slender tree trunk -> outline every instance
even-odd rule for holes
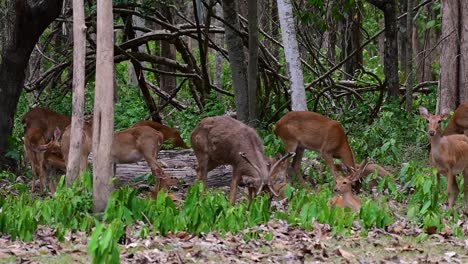
[[[93,179],[93,189],[94,211],[99,212],[104,210],[113,187],[111,181],[113,174],[113,161],[111,157],[111,153],[113,138],[114,114],[113,110],[114,76],[114,65],[113,60],[114,56],[113,31],[113,12],[111,0],[98,0],[97,5],[97,40],[96,63],[96,84],[94,110],[93,135],[93,150],[94,156]]]
[[[25,73],[31,53],[40,36],[46,28],[60,13],[63,0],[47,0],[34,2],[23,0],[17,0],[13,1],[3,1],[0,4],[0,66],[0,168],[7,168],[14,165],[14,161],[5,156],[8,145],[8,140],[12,132],[15,112],[20,95],[23,88]]]
[[[407,76],[406,63],[407,65],[407,54],[406,56],[408,41],[408,37],[407,30],[411,30],[407,25],[407,19],[400,19],[399,22],[399,36],[398,34],[399,52],[400,68],[404,75],[405,76]],[[399,13],[400,15],[407,12],[407,0],[398,0],[399,2],[399,8],[400,12]]]
[[[137,76],[133,67],[132,63],[129,61],[127,65],[128,77],[127,85],[128,84],[132,85],[137,87],[138,83]],[[134,25],[138,27],[144,27],[145,23],[144,19],[138,16],[132,16],[132,20],[133,24]],[[144,45],[142,45],[138,47],[138,51],[141,52],[145,52],[145,48]],[[134,36],[139,37],[143,35],[144,34],[140,31],[136,31]]]
[[[406,37],[407,41],[406,52],[406,67],[407,72],[406,87],[406,111],[411,114],[412,111],[412,103],[413,97],[412,99],[413,87],[413,52],[412,48],[413,18],[414,17],[413,10],[413,0],[407,0],[407,14],[406,18],[407,22],[407,28]]]
[[[459,88],[459,92],[460,98],[459,103],[463,103],[468,102],[468,2],[463,0],[460,3],[460,16],[461,20],[460,25],[460,58]]]
[[[259,45],[258,40],[258,13],[257,0],[248,0],[248,13],[249,45],[249,52],[248,75],[248,90],[249,112],[249,123],[251,126],[255,126],[257,122],[257,86],[258,64],[258,49]]]
[[[460,22],[459,11],[460,8],[458,0],[455,1],[451,0],[442,0],[442,36],[440,60],[440,83],[438,99],[439,99],[438,108],[439,113],[449,112],[450,110],[455,109],[458,103],[458,96],[459,60],[458,56],[460,53],[458,42],[459,30],[459,20]]]
[[[222,0],[223,13],[225,21],[229,25],[225,25],[226,35],[225,35],[227,47],[229,55],[230,67],[232,76],[234,91],[234,99],[236,107],[237,119],[247,123],[249,119],[248,104],[248,90],[246,62],[245,55],[243,49],[244,48],[241,37],[235,32],[233,28],[240,30],[239,21],[237,11],[237,2],[229,0]]]
[[[85,78],[86,46],[86,36],[85,32],[86,28],[85,21],[84,0],[73,0],[73,96],[72,115],[70,141],[70,147],[68,157],[68,161],[66,173],[66,181],[68,186],[78,177],[80,172],[87,168],[81,168],[82,163],[81,158],[83,139],[84,107]]]
[[[292,110],[297,111],[302,111],[307,110],[304,85],[303,74],[301,66],[300,57],[294,21],[292,10],[292,6],[290,0],[278,0],[278,11],[281,29],[282,29],[282,37],[285,55],[291,90],[291,94]]]
[[[176,77],[171,75],[161,74],[160,77],[160,86],[163,91],[170,95],[176,90]],[[161,57],[176,60],[176,54],[174,45],[168,41],[162,40],[159,42],[161,43],[160,47],[161,51]],[[163,15],[167,18],[169,23],[173,23],[173,20],[171,10],[168,6],[163,6],[162,9]],[[160,69],[167,72],[175,72],[173,68],[161,64]],[[159,104],[161,106],[166,102],[160,97]]]
[[[396,0],[366,0],[374,5],[382,11],[384,15],[385,31],[385,43],[384,66],[384,70],[389,93],[389,95],[394,97],[398,97],[399,93],[398,66],[398,44],[397,37],[398,33],[397,14],[397,7]]]
[[[223,67],[222,69],[223,63],[223,55],[218,52],[214,51],[214,58],[215,56],[214,65],[214,70],[213,85],[219,88],[222,88],[222,75]],[[215,41],[216,45],[222,48],[224,47],[224,35],[222,34],[215,34],[214,39],[214,43]],[[221,17],[223,17],[222,6],[218,3],[219,4],[216,4],[214,8],[216,16]],[[215,19],[214,25],[218,27],[222,27],[222,23],[220,21],[216,20]]]

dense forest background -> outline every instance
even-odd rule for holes
[[[13,245],[17,240],[38,242],[27,246],[42,248],[43,237],[50,236],[54,242],[45,255],[50,256],[64,240],[74,245],[80,236],[86,249],[78,248],[76,256],[86,251],[95,263],[156,259],[163,262],[202,259],[256,261],[270,256],[279,261],[287,260],[285,252],[293,252],[291,259],[299,261],[306,259],[325,261],[363,259],[371,261],[384,259],[395,253],[402,259],[422,261],[421,252],[434,261],[467,261],[464,238],[468,233],[468,227],[460,196],[454,209],[447,209],[446,179],[436,180],[437,171],[428,165],[428,143],[426,121],[419,116],[418,107],[424,105],[433,113],[448,113],[464,102],[468,102],[468,28],[468,2],[460,0],[274,0],[112,1],[113,46],[113,73],[100,76],[102,68],[97,32],[99,27],[98,3],[111,2],[87,0],[81,3],[84,13],[83,41],[79,44],[74,37],[73,6],[81,1],[59,0],[28,1],[24,0],[0,0],[0,169],[0,245]],[[61,183],[54,195],[43,197],[28,193],[31,170],[25,161],[21,117],[35,106],[42,106],[67,115],[73,113],[74,65],[77,59],[72,46],[84,45],[84,113],[93,114],[106,98],[94,88],[106,83],[113,87],[114,131],[126,130],[139,120],[152,119],[179,130],[184,141],[189,144],[190,134],[204,117],[228,114],[255,128],[263,141],[268,157],[284,152],[284,145],[272,132],[274,123],[291,110],[310,110],[339,121],[344,127],[357,164],[365,159],[390,171],[391,177],[381,177],[375,173],[363,182],[362,206],[359,212],[328,207],[328,201],[333,194],[333,180],[328,170],[314,160],[318,153],[306,152],[303,170],[308,183],[305,187],[294,182],[285,189],[286,202],[271,205],[264,195],[248,203],[242,198],[238,205],[230,206],[223,193],[216,191],[203,192],[201,184],[180,187],[184,201],[175,201],[164,192],[155,201],[142,196],[139,189],[127,186],[113,192],[102,215],[92,213],[92,177],[88,172],[70,188]],[[197,252],[175,250],[174,241],[180,243],[209,245]],[[83,256],[67,258],[75,253],[66,251],[59,260],[87,262]],[[0,255],[21,257],[21,253],[0,251]],[[270,247],[264,255],[259,256],[258,249],[265,244]],[[132,243],[146,249],[139,251],[126,246]],[[217,248],[218,241],[236,249]],[[147,186],[153,184],[148,177],[141,177]],[[379,182],[375,189],[372,181],[377,178]],[[392,238],[392,251],[386,246]]]

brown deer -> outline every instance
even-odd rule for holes
[[[442,121],[448,117],[448,114],[436,115],[430,114],[426,108],[420,105],[419,109],[420,115],[428,121],[428,133],[430,140],[431,147],[430,158],[430,162],[438,169],[438,173],[447,176],[448,207],[452,209],[458,196],[459,190],[456,180],[456,175],[462,172],[464,173],[464,189],[465,213],[468,213],[468,138],[464,135],[442,135],[441,128]]]
[[[162,169],[157,165],[157,156],[163,141],[163,137],[162,133],[157,131],[150,127],[146,126],[142,126],[128,129],[114,133],[114,137],[111,154],[115,164],[139,162],[143,157],[148,164],[155,179],[156,185],[153,193],[153,197],[156,196],[161,187],[167,185],[165,182],[167,180],[164,176]],[[65,134],[67,131],[64,132],[64,136],[60,139],[60,130],[56,129],[54,136],[54,140],[44,145],[38,147],[36,151],[44,151],[52,149],[59,150],[63,152],[68,152],[70,142],[69,133]],[[82,154],[82,160],[86,160],[91,150],[92,126],[88,123],[85,124],[84,135],[85,142]],[[71,130],[69,126],[67,130]]]
[[[336,169],[347,174],[347,177],[351,178],[353,182],[353,189],[355,192],[359,192],[361,188],[361,181],[375,171],[379,177],[378,179],[372,179],[369,183],[369,188],[373,188],[379,184],[379,179],[387,176],[391,176],[392,174],[386,170],[381,166],[377,164],[368,162],[364,159],[357,167],[355,171],[348,171],[346,167],[341,164],[335,164]]]
[[[151,127],[156,130],[160,132],[164,135],[164,141],[168,140],[172,143],[174,147],[179,147],[184,149],[188,149],[188,147],[182,139],[178,130],[171,128],[157,122],[149,120],[142,120],[144,121],[139,121],[131,127],[147,126]]]
[[[348,207],[354,211],[360,211],[360,198],[352,193],[352,186],[354,181],[349,177],[343,177],[339,176],[335,178],[335,186],[334,191],[337,195],[333,197],[331,201],[331,205],[336,206],[343,208]]]
[[[338,177],[333,158],[337,158],[341,159],[345,166],[350,170],[354,170],[355,166],[355,161],[344,130],[340,123],[314,112],[302,111],[294,111],[288,113],[276,122],[274,131],[277,136],[282,140],[287,152],[295,152],[296,154],[293,160],[292,165],[294,172],[303,184],[304,180],[300,168],[304,150],[308,149],[320,152],[321,156],[329,167],[333,176]]]
[[[40,191],[43,192],[46,187],[48,179],[46,178],[45,171],[44,156],[48,153],[38,153],[33,150],[40,145],[46,144],[52,137],[55,127],[58,127],[62,129],[69,125],[71,121],[70,117],[55,112],[45,108],[38,107],[31,110],[23,116],[22,121],[25,130],[24,145],[26,159],[28,160],[31,165],[32,171],[32,182],[31,191],[35,192],[37,178],[40,180]],[[51,164],[60,164],[60,159],[56,155],[50,154]]]
[[[457,109],[455,111],[453,116],[450,120],[443,134],[445,136],[455,134],[463,134],[468,137],[468,103],[464,103],[459,105]]]
[[[267,162],[264,156],[264,151],[262,142],[254,129],[237,120],[227,116],[205,117],[196,128],[191,132],[191,141],[194,152],[198,162],[197,171],[198,179],[206,183],[207,173],[218,166],[228,164],[233,167],[233,174],[230,186],[229,201],[234,205],[237,187],[242,178],[247,177],[243,180],[249,185],[249,192],[252,196],[257,195],[266,188],[276,197],[278,193],[274,190],[272,181],[276,176],[281,174],[280,168],[283,162],[287,162],[287,158],[293,156],[293,153],[289,153],[268,168]]]

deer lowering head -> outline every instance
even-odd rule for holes
[[[46,144],[52,137],[53,132],[56,127],[60,127],[62,129],[71,123],[70,117],[55,112],[45,108],[34,108],[23,116],[22,121],[25,131],[24,147],[26,159],[30,162],[32,169],[32,175],[33,179],[32,186],[32,191],[35,192],[35,183],[38,178],[41,182],[40,187],[41,191],[45,190],[47,179],[45,169],[45,157],[53,157],[55,161],[50,163],[52,166],[63,163],[60,162],[60,156],[44,154],[43,152],[37,152],[33,150],[41,145]]]
[[[168,141],[172,142],[173,146],[175,147],[179,147],[185,149],[189,148],[188,147],[183,140],[180,135],[179,131],[173,128],[164,125],[154,121],[148,120],[142,120],[144,121],[139,121],[131,127],[148,126],[160,132],[164,135],[164,141],[168,140]]]
[[[277,195],[272,183],[272,173],[278,174],[282,164],[294,154],[289,154],[279,160],[269,168],[265,159],[264,154],[263,145],[255,130],[241,122],[228,116],[219,116],[204,118],[197,127],[192,132],[191,137],[191,141],[198,163],[197,171],[198,179],[206,183],[207,172],[218,166],[228,164],[233,167],[233,175],[230,187],[230,202],[234,204],[237,187],[240,181],[244,177],[249,178],[244,181],[250,185],[249,191],[255,189],[255,195],[266,189],[268,189],[272,194]]]
[[[320,152],[321,156],[329,167],[333,176],[336,177],[338,176],[334,163],[333,158],[337,158],[342,160],[343,164],[351,170],[355,168],[355,164],[353,154],[349,145],[345,131],[339,122],[328,118],[317,113],[304,111],[294,111],[288,113],[276,122],[274,133],[282,140],[287,152],[295,152],[296,154],[293,160],[292,164],[294,172],[301,182],[305,182],[304,181],[300,168],[304,150],[308,149]]]

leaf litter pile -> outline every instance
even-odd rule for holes
[[[123,224],[123,233],[119,235],[117,243],[120,263],[218,263],[222,262],[243,263],[328,263],[332,262],[361,263],[468,263],[468,241],[465,237],[468,232],[468,223],[465,216],[459,216],[455,223],[447,221],[448,217],[443,216],[439,225],[426,225],[426,220],[416,223],[402,216],[411,200],[400,202],[391,200],[386,203],[394,218],[391,223],[382,227],[372,226],[366,227],[362,210],[370,210],[374,207],[362,208],[360,213],[351,213],[347,210],[338,209],[346,214],[337,217],[356,217],[350,220],[350,227],[343,232],[334,229],[337,219],[331,224],[325,223],[318,217],[306,218],[303,211],[307,206],[300,204],[292,196],[300,196],[300,191],[282,201],[273,201],[271,207],[275,212],[265,222],[244,228],[235,232],[225,231],[173,231],[169,228],[163,232],[156,228],[156,222],[135,219],[131,224]],[[90,232],[95,229],[94,224],[89,232],[79,228],[61,229],[54,224],[46,225],[39,222],[30,239],[13,239],[11,235],[3,232],[0,236],[0,263],[90,263]],[[19,188],[5,181],[1,181],[2,195],[9,196],[20,196]],[[191,194],[184,188],[179,188],[174,196],[189,199]],[[303,207],[296,216],[291,216],[291,209],[294,205]],[[176,202],[178,208],[184,207],[181,200]],[[0,226],[2,223],[3,206],[0,210]],[[302,223],[301,216],[308,220],[306,224]],[[306,191],[314,197],[314,191]],[[413,197],[418,193],[413,189]],[[442,211],[447,210],[436,205]],[[143,198],[152,203],[157,202]],[[316,196],[321,197],[321,191]],[[219,191],[219,195],[226,195]]]

